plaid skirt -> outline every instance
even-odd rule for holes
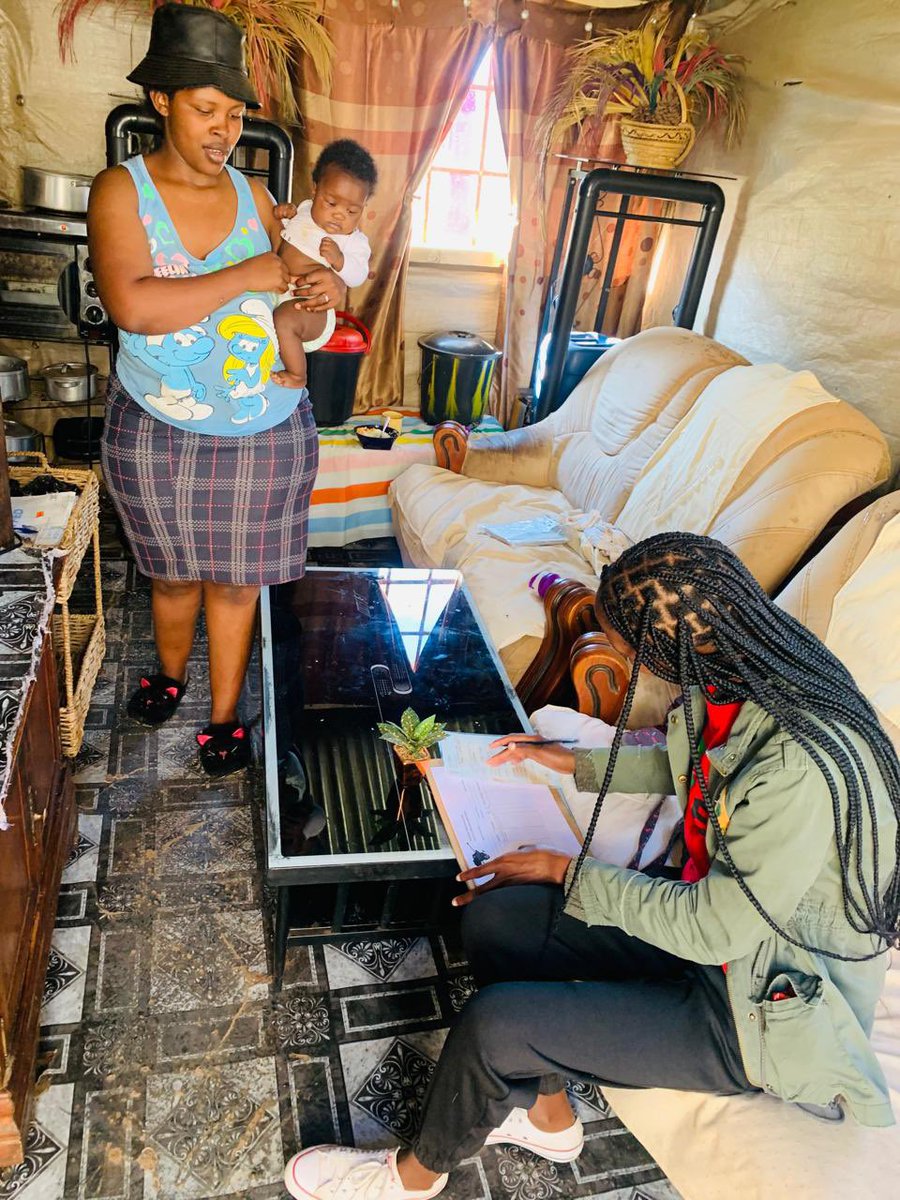
[[[101,457],[104,478],[140,571],[148,577],[175,582],[204,581],[243,586],[267,586],[300,578],[305,570],[309,503],[318,465],[318,441],[311,407],[305,394],[290,417],[274,428],[256,434],[227,437],[184,431],[150,415],[124,390],[114,374],[109,381]]]

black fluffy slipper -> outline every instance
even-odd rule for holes
[[[209,724],[196,735],[201,766],[208,775],[215,777],[223,776],[247,767],[251,761],[251,750],[248,730],[239,721],[220,724]]]
[[[159,726],[174,715],[186,691],[187,681],[183,683],[162,674],[150,674],[142,677],[138,688],[132,695],[127,706],[128,715],[142,724],[152,727]]]

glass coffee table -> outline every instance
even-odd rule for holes
[[[266,798],[267,883],[277,891],[274,962],[275,983],[280,986],[288,942],[308,942],[368,931],[437,928],[447,913],[457,865],[427,786],[415,770],[404,772],[390,747],[377,735],[377,721],[398,721],[403,710],[411,706],[421,718],[433,714],[453,730],[497,734],[532,729],[457,571],[390,568],[350,569],[310,568],[302,580],[262,590],[261,615]]]

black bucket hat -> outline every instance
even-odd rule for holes
[[[144,58],[127,77],[130,82],[162,89],[214,86],[231,98],[242,101],[250,108],[257,109],[261,107],[249,78],[244,52],[244,36],[238,26],[217,11],[168,2],[155,10],[152,21],[149,48]]]

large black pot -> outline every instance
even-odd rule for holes
[[[497,359],[501,358],[501,351],[476,334],[459,331],[444,331],[421,337],[418,341],[422,354],[420,383],[421,393],[421,417],[427,424],[436,424],[445,420],[454,420],[466,425],[476,424],[485,414]]]

